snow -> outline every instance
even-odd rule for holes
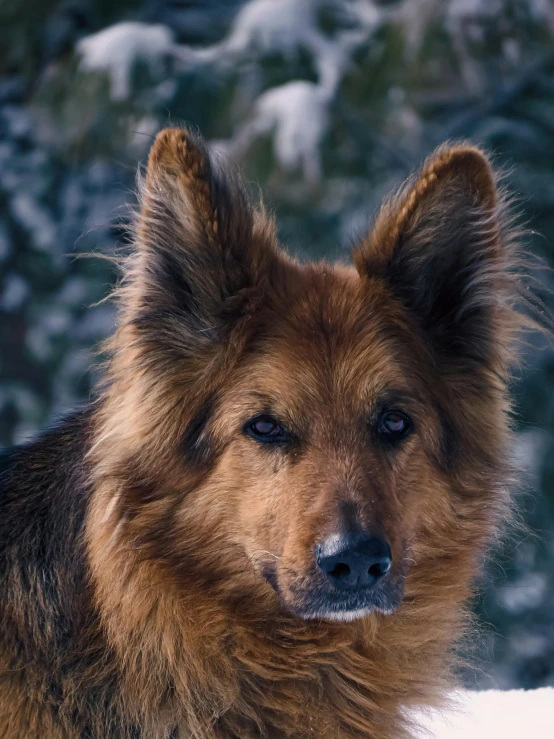
[[[257,137],[273,134],[274,153],[281,167],[288,172],[300,167],[307,182],[317,182],[321,176],[320,153],[320,144],[328,124],[326,98],[320,87],[312,82],[297,80],[269,90],[261,95],[256,101],[253,114],[249,121],[240,128],[232,142],[218,142],[219,147],[231,154],[240,156]]]
[[[452,707],[448,712],[434,711],[417,714],[416,719],[421,728],[416,734],[417,739],[521,739],[526,736],[536,739],[552,739],[554,735],[554,688],[542,688],[531,691],[518,690],[506,691],[460,691],[452,696]]]
[[[317,83],[305,80],[294,80],[263,92],[253,104],[251,114],[228,141],[217,142],[218,147],[232,156],[241,156],[258,137],[272,135],[275,158],[284,171],[300,169],[306,182],[317,183],[321,178],[320,146],[328,125],[328,107],[346,70],[351,63],[352,50],[373,32],[381,16],[372,3],[364,2],[362,7],[359,2],[348,6],[337,5],[337,10],[350,20],[356,28],[338,34],[333,38],[326,37],[317,26],[317,11],[321,4],[321,0],[251,0],[238,13],[227,37],[221,42],[210,47],[197,49],[181,46],[176,54],[186,63],[192,65],[201,63],[228,66],[245,54],[251,57],[276,52],[291,60],[303,49],[311,53],[318,78]]]
[[[85,72],[105,72],[110,80],[112,100],[124,100],[130,97],[132,68],[139,59],[147,63],[155,79],[162,80],[164,59],[172,59],[189,68],[204,64],[229,69],[246,56],[255,59],[264,54],[279,53],[291,61],[303,50],[311,54],[318,79],[316,83],[305,80],[295,80],[263,92],[253,103],[250,114],[229,141],[219,142],[219,146],[232,155],[241,154],[260,136],[272,135],[276,159],[284,171],[300,169],[306,182],[315,183],[320,179],[321,171],[319,149],[328,124],[328,108],[344,75],[352,61],[352,51],[373,33],[386,14],[371,1],[357,0],[348,4],[336,3],[335,10],[351,27],[328,38],[318,27],[318,10],[326,4],[321,0],[250,0],[239,10],[226,37],[220,42],[204,48],[196,48],[175,44],[171,30],[161,25],[149,25],[138,22],[121,22],[81,40],[76,47],[81,56],[80,69]],[[158,98],[170,97],[159,84],[157,89]]]
[[[156,77],[163,76],[163,59],[171,56],[174,51],[173,31],[162,25],[152,25],[130,21],[118,23],[99,32],[81,39],[77,45],[77,51],[81,55],[80,70],[87,72],[101,71],[107,73],[110,79],[112,100],[124,100],[129,97],[131,88],[131,76],[135,63],[140,60],[145,62]]]
[[[328,125],[328,109],[341,81],[351,64],[354,49],[362,43],[369,44],[377,29],[388,20],[403,28],[407,43],[407,59],[416,55],[422,44],[425,30],[438,11],[439,0],[421,0],[417,3],[380,4],[373,0],[282,0],[251,0],[240,7],[225,38],[212,45],[199,48],[175,43],[173,31],[166,26],[132,21],[120,22],[78,42],[77,50],[81,57],[80,69],[85,72],[104,72],[109,76],[112,100],[119,101],[130,98],[133,66],[140,60],[147,65],[158,84],[152,94],[160,104],[171,98],[175,90],[175,80],[164,78],[164,62],[170,59],[179,67],[188,69],[203,65],[213,65],[222,74],[249,60],[257,62],[262,55],[278,53],[291,62],[304,50],[312,56],[317,82],[293,80],[281,86],[262,92],[251,104],[250,111],[227,141],[217,143],[230,154],[241,156],[259,136],[272,136],[276,160],[284,171],[300,169],[306,182],[318,182],[321,174],[319,149]],[[496,12],[498,0],[448,0],[446,16],[461,62],[462,76],[468,88],[476,92],[480,89],[481,79],[474,65],[465,59],[462,30],[467,19]],[[332,10],[343,29],[328,36],[318,27],[321,9]],[[534,15],[544,15],[549,12],[545,0],[532,0]]]
[[[500,603],[508,610],[516,614],[520,614],[526,611],[536,609],[543,601],[547,591],[548,586],[548,582],[545,574],[538,572],[524,572],[516,580],[499,589],[498,598]]]
[[[307,33],[311,32],[315,23],[315,11],[316,3],[312,0],[305,0],[301,3],[296,0],[254,0],[246,5],[238,12],[226,45],[229,50],[235,53],[243,53],[247,49],[252,47],[267,53],[274,51],[283,51],[289,57],[297,51],[298,47],[303,45]]]
[[[181,56],[185,61],[208,63],[227,64],[232,60],[249,53],[254,55],[281,52],[289,59],[294,58],[302,47],[309,46],[309,39],[315,32],[317,0],[251,0],[239,10],[233,22],[229,33],[225,39],[208,47],[192,49],[188,47],[181,47]]]

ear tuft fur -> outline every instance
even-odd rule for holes
[[[509,315],[508,305],[514,296],[516,281],[512,273],[514,242],[511,224],[501,193],[497,188],[495,175],[485,154],[477,147],[461,144],[440,147],[425,163],[419,173],[412,177],[380,209],[370,234],[353,253],[355,264],[362,278],[380,278],[385,280],[396,297],[401,300],[427,336],[434,349],[442,356],[470,357],[482,361],[494,356],[502,343],[507,343]]]
[[[146,182],[147,189],[156,188],[164,185],[180,189],[182,195],[187,195],[191,202],[196,216],[203,224],[206,230],[216,235],[218,231],[217,212],[212,203],[210,188],[212,176],[210,159],[204,143],[201,139],[186,129],[165,129],[158,133],[149,155]]]
[[[146,236],[146,242],[150,234],[148,226],[168,222],[168,218],[181,222],[182,228],[189,238],[198,241],[214,241],[228,246],[248,240],[253,227],[253,211],[249,206],[248,199],[237,173],[231,164],[221,162],[215,154],[209,151],[202,138],[183,128],[162,130],[157,136],[149,156],[146,177],[143,188],[141,220],[147,227],[140,230],[139,236]]]
[[[487,157],[482,150],[474,146],[462,144],[454,146],[445,144],[437,149],[425,162],[419,174],[409,178],[402,188],[382,206],[369,237],[353,254],[356,267],[360,274],[367,274],[369,268],[373,274],[379,262],[388,262],[395,247],[404,232],[413,227],[422,214],[417,211],[429,206],[440,207],[441,192],[445,197],[450,189],[458,189],[458,197],[462,195],[466,206],[481,206],[492,212],[497,204],[498,199],[494,177]]]

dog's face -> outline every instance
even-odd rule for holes
[[[480,151],[466,147],[442,150],[379,214],[371,234],[354,252],[356,268],[293,262],[279,250],[270,223],[247,207],[240,189],[215,171],[203,146],[184,131],[164,131],[151,152],[138,239],[139,248],[126,289],[120,343],[128,347],[114,362],[128,371],[113,422],[140,415],[129,434],[128,492],[121,495],[122,521],[182,583],[191,577],[219,590],[251,586],[274,590],[285,608],[303,619],[352,620],[372,612],[391,613],[408,597],[418,597],[417,572],[446,591],[473,566],[494,523],[500,493],[499,470],[506,439],[505,377],[511,315],[503,311],[509,296],[506,244],[491,172]]]
[[[402,600],[409,545],[417,531],[420,512],[433,505],[433,496],[449,497],[450,492],[439,478],[448,430],[441,425],[441,408],[428,383],[433,373],[430,362],[424,359],[426,348],[403,327],[401,311],[395,316],[389,297],[377,288],[368,290],[354,273],[341,269],[323,274],[308,268],[288,291],[285,285],[278,305],[260,310],[259,325],[252,342],[213,405],[201,439],[222,449],[198,494],[229,500],[228,516],[236,543],[242,546],[257,572],[274,587],[285,606],[300,616],[347,620],[374,610],[390,613]]]

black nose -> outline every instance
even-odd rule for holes
[[[344,535],[333,535],[317,548],[317,564],[333,585],[340,589],[354,591],[371,588],[389,572],[392,564],[391,550],[388,543],[377,537],[352,533]]]

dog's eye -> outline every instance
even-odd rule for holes
[[[378,421],[378,433],[383,438],[391,440],[400,440],[409,434],[413,428],[413,424],[410,418],[404,413],[397,411],[386,411],[381,414]]]
[[[282,443],[289,440],[289,436],[282,426],[275,419],[268,415],[261,415],[248,422],[245,427],[245,432],[254,439],[262,443]]]

